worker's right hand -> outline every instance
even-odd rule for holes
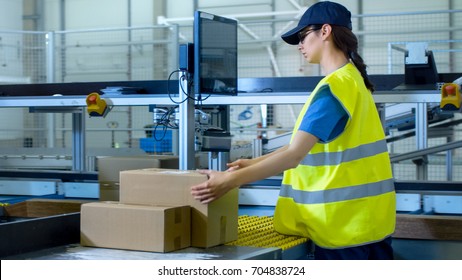
[[[197,185],[191,186],[191,193],[194,198],[204,204],[207,204],[219,198],[224,195],[229,191],[234,188],[239,186],[234,186],[230,178],[234,175],[230,173],[208,170],[198,170],[198,172],[202,174],[207,175],[207,181]]]
[[[227,164],[228,169],[226,171],[230,172],[247,167],[253,164],[252,159],[239,159],[235,161]]]

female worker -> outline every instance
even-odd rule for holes
[[[295,28],[282,35],[282,39],[289,44],[298,45],[298,49],[309,63],[320,64],[324,77],[310,95],[295,124],[290,144],[270,154],[247,160],[239,160],[228,164],[230,172],[200,171],[208,176],[208,181],[190,188],[192,195],[204,203],[208,203],[220,197],[228,191],[241,185],[285,172],[274,216],[274,227],[279,233],[309,237],[315,245],[315,259],[393,259],[390,235],[394,232],[395,220],[395,195],[391,167],[383,130],[372,96],[373,86],[366,73],[366,66],[357,51],[358,45],[356,36],[352,33],[351,14],[345,7],[337,3],[323,1],[312,5],[304,14]]]

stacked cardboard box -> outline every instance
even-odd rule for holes
[[[149,155],[145,156],[114,157],[101,157],[97,160],[99,188],[99,197],[101,201],[119,201],[119,175],[120,171],[147,168],[155,168],[178,169],[179,161],[177,156],[161,155]]]
[[[153,206],[129,205],[122,204],[115,202],[94,202],[82,205],[81,216],[81,245],[86,246],[123,249],[158,252],[167,252],[185,248],[190,246],[190,206],[171,207]]]
[[[238,217],[238,190],[234,189],[218,199],[208,204],[203,204],[193,198],[190,192],[190,186],[201,183],[207,180],[206,176],[194,171],[187,171],[156,169],[143,169],[139,170],[122,171],[120,174],[120,182],[121,186],[120,197],[120,203],[146,205],[189,205],[191,208],[191,246],[206,248],[226,243],[237,239]]]
[[[120,203],[98,202],[83,205],[81,215],[81,245],[90,246],[152,251],[159,252],[166,252],[183,248],[190,246],[206,248],[237,240],[238,216],[238,189],[233,190],[210,204],[202,204],[193,198],[190,192],[190,186],[206,181],[207,177],[195,171],[185,171],[153,168],[149,169],[129,170],[120,172]],[[189,209],[189,218],[185,211],[185,208]]]

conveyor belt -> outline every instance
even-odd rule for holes
[[[78,235],[79,213],[74,213],[46,218],[34,219],[10,223],[11,228],[6,229],[8,223],[0,224],[0,229],[4,230],[2,236],[10,236],[5,243],[16,243],[31,252],[14,255],[3,255],[2,259],[80,260],[167,260],[212,259],[216,260],[247,259],[312,259],[310,244],[307,239],[281,235],[275,232],[272,227],[273,218],[269,216],[253,216],[243,215],[239,216],[238,240],[225,245],[205,249],[191,247],[169,253],[158,253],[88,247],[84,247],[77,243]],[[461,259],[462,242],[457,241],[399,239],[394,238],[393,243],[396,259]],[[69,243],[60,243],[65,245],[56,245],[57,240],[53,239],[53,244],[47,243],[51,232],[55,232],[55,237],[59,236],[66,239],[60,241],[74,240]],[[74,225],[75,229],[68,231],[77,233],[75,237],[71,236],[64,232],[65,228],[69,229],[69,225]],[[43,231],[48,227],[48,233],[44,234]],[[2,248],[1,254],[6,249],[4,244]],[[59,225],[59,229],[53,228]],[[21,228],[12,228],[21,226]]]
[[[284,251],[305,243],[309,240],[308,239],[296,236],[289,236],[283,235],[275,231],[273,225],[273,217],[266,217],[241,215],[238,220],[238,239],[225,245],[246,246],[262,248],[269,248],[276,247],[281,249]]]
[[[77,243],[72,243],[60,246],[51,246],[44,249],[21,254],[6,256],[2,257],[6,259],[41,259],[56,260],[58,259],[85,260],[106,259],[104,260],[121,259],[143,259],[147,260],[158,259],[166,260],[183,259],[303,259],[307,258],[308,246],[307,240],[303,238],[282,235],[275,232],[272,226],[273,221],[273,217],[265,217],[241,215],[239,217],[238,240],[234,243],[204,249],[191,247],[169,253],[158,253],[135,251],[110,249],[102,248],[84,247]],[[32,238],[23,238],[28,241],[25,243],[35,244],[40,240],[44,238],[43,234]],[[52,218],[42,218],[41,223],[48,221],[52,222]],[[22,229],[21,232],[29,232],[28,230]],[[78,239],[78,230],[73,230],[77,235]],[[28,244],[21,244],[22,247]]]

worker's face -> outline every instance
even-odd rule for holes
[[[322,39],[320,35],[320,28],[315,28],[307,27],[299,33],[299,37],[300,41],[298,45],[298,48],[307,62],[311,63],[315,63],[315,64],[320,62],[320,58],[322,47]]]

